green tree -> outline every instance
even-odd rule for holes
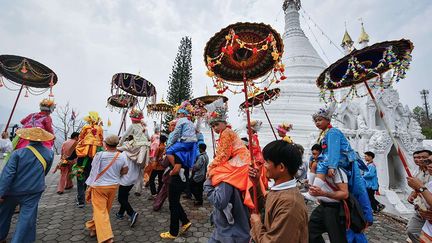
[[[432,139],[432,127],[430,126],[428,127],[422,127],[422,133],[426,138],[427,139]]]
[[[417,120],[418,123],[421,124],[425,121],[426,117],[425,119],[425,114],[426,114],[424,109],[422,107],[418,106],[416,106],[413,110],[413,116],[415,120]]]
[[[172,73],[170,74],[168,83],[169,85],[168,91],[167,98],[168,103],[175,105],[181,104],[185,100],[192,98],[192,64],[191,60],[192,54],[192,42],[190,37],[186,36],[181,39],[180,44],[177,55],[175,59],[174,64],[172,68]],[[165,132],[168,128],[167,123],[173,119],[174,115],[166,115],[164,120],[164,124]]]
[[[432,139],[432,123],[431,121],[427,119],[425,109],[419,106],[416,106],[413,110],[413,115],[414,119],[416,119],[420,125],[422,129],[422,133],[426,138],[427,139]]]

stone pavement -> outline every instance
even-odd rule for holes
[[[49,243],[60,242],[96,242],[96,238],[90,238],[84,226],[85,221],[91,218],[91,207],[89,205],[82,209],[76,207],[74,199],[76,194],[75,187],[61,195],[56,195],[56,184],[58,179],[59,173],[53,174],[50,173],[47,177],[47,188],[42,197],[39,207],[37,229],[37,242],[45,242]],[[160,232],[167,231],[169,227],[169,217],[168,202],[166,202],[163,208],[158,212],[152,212],[152,202],[146,199],[148,191],[144,196],[138,197],[131,195],[131,203],[135,210],[140,213],[138,220],[134,228],[130,228],[127,219],[119,220],[112,216],[111,221],[115,237],[115,242],[169,242],[169,240],[161,240],[159,236]],[[212,227],[208,220],[211,209],[207,201],[203,207],[194,207],[192,201],[183,199],[182,203],[189,218],[192,222],[192,226],[185,236],[177,238],[174,242],[206,242],[212,231]],[[404,233],[405,229],[405,223],[388,216],[380,214],[376,218],[375,224],[369,228],[367,233],[370,242],[405,242],[406,236]],[[8,239],[9,241],[15,228],[16,215],[14,216],[13,222]],[[112,215],[118,210],[119,206],[115,201],[112,212]]]

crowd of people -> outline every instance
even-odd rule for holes
[[[182,205],[181,198],[182,194],[195,199],[194,205],[200,207],[206,198],[213,208],[210,219],[214,229],[209,239],[212,243],[241,242],[325,242],[322,234],[327,233],[331,242],[368,242],[364,231],[373,224],[373,215],[386,208],[374,197],[379,191],[379,186],[374,153],[370,151],[364,152],[364,160],[352,149],[348,140],[341,131],[331,125],[332,109],[321,109],[311,116],[320,133],[316,143],[310,149],[310,157],[308,163],[303,160],[304,148],[293,140],[288,134],[292,127],[290,123],[281,123],[277,128],[280,139],[269,143],[261,149],[259,138],[261,122],[256,120],[250,122],[250,138],[242,138],[229,125],[226,106],[217,104],[209,108],[205,118],[208,124],[218,136],[214,156],[210,159],[198,123],[194,123],[193,107],[187,100],[177,107],[175,119],[170,122],[166,133],[161,132],[159,127],[149,136],[142,111],[134,109],[129,114],[132,123],[121,137],[114,135],[104,136],[100,117],[97,112],[91,112],[83,119],[88,123],[78,132],[73,132],[70,138],[62,144],[60,160],[55,166],[52,147],[54,138],[50,114],[56,105],[47,99],[40,102],[41,112],[31,114],[21,121],[23,128],[18,130],[13,141],[8,140],[8,134],[3,134],[0,142],[1,156],[5,155],[4,168],[0,175],[0,243],[6,242],[13,214],[18,208],[19,215],[12,242],[34,242],[36,238],[36,223],[38,203],[45,188],[45,177],[53,165],[52,172],[61,171],[56,192],[60,195],[74,187],[73,177],[76,181],[76,204],[79,209],[91,204],[93,213],[91,219],[83,223],[91,237],[96,237],[97,242],[113,242],[115,238],[111,223],[111,215],[117,220],[129,220],[130,227],[134,227],[139,217],[139,205],[131,205],[128,198],[135,187],[134,195],[141,196],[145,186],[149,187],[149,200],[153,200],[153,210],[158,211],[168,198],[170,218],[169,230],[160,233],[161,239],[174,239],[186,233],[193,224]],[[408,199],[416,207],[416,213],[409,222],[407,232],[409,239],[413,242],[432,242],[432,212],[428,209],[432,202],[432,182],[429,177],[432,170],[432,151],[422,150],[413,154],[418,170],[414,177],[407,178],[408,184],[413,190]],[[309,216],[307,205],[311,200],[317,204]],[[111,213],[112,206],[116,198],[120,206],[117,212]]]

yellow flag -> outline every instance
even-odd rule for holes
[[[109,128],[112,124],[109,118],[108,117],[107,125]]]

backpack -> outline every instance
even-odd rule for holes
[[[352,230],[356,233],[360,233],[364,231],[365,230],[367,226],[367,222],[364,216],[362,208],[356,198],[350,193],[349,192],[349,197],[341,202],[342,205],[344,210],[344,214],[346,219],[346,228]]]
[[[362,233],[367,226],[367,221],[363,213],[363,209],[358,201],[350,191],[347,199],[341,200],[341,210],[343,210],[340,215],[344,215],[346,222],[346,229],[350,229],[357,233]],[[339,190],[335,186],[330,184],[326,179],[325,181],[328,186],[332,188],[332,190],[337,191]],[[339,168],[337,170],[339,173],[343,184],[343,178]]]

